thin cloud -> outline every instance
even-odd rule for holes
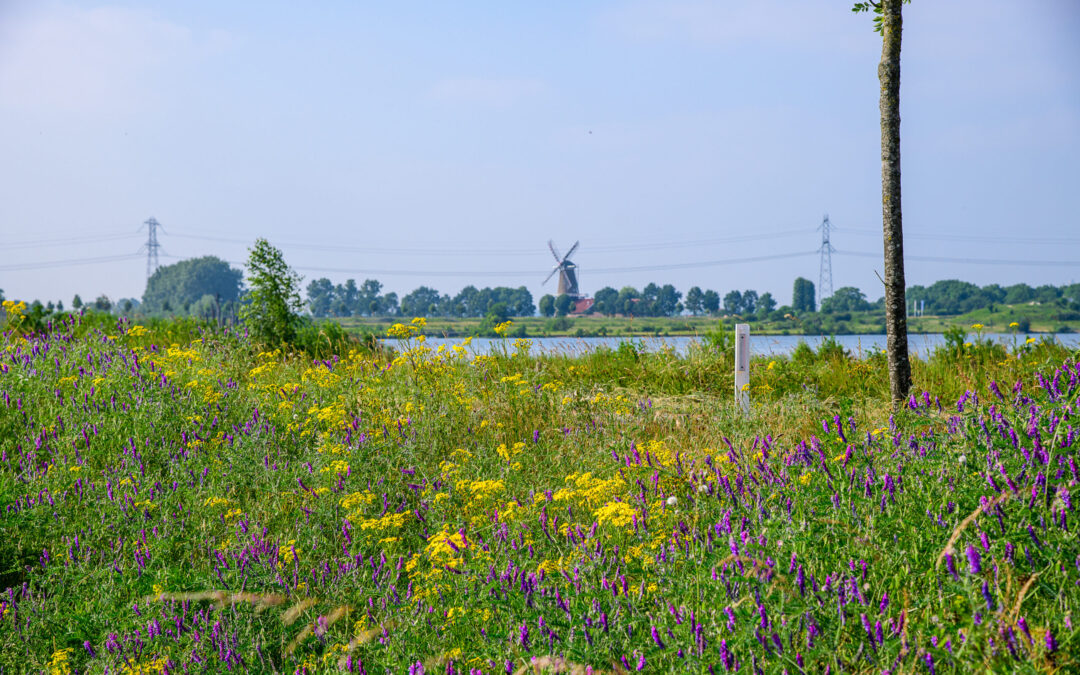
[[[139,107],[167,76],[173,66],[194,61],[229,47],[231,39],[227,33],[217,30],[198,36],[186,27],[157,18],[148,12],[115,7],[85,9],[67,6],[56,6],[43,13],[29,13],[8,17],[0,34],[0,105],[34,110],[55,109],[72,112],[117,111]]]
[[[546,86],[538,80],[524,79],[470,78],[453,78],[441,80],[432,87],[430,93],[432,98],[440,102],[452,104],[502,108],[510,107],[521,102],[542,96],[546,91]]]

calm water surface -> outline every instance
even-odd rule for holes
[[[620,343],[629,341],[643,344],[646,350],[653,351],[671,349],[680,354],[685,354],[692,345],[700,342],[700,338],[691,336],[655,338],[603,337],[530,337],[533,352],[540,351],[547,353],[569,355],[586,353],[601,347],[617,349]],[[751,335],[751,349],[754,354],[765,355],[789,355],[801,340],[816,349],[824,338],[820,336],[756,336]],[[884,349],[886,345],[886,335],[839,335],[834,338],[846,349],[856,356],[865,355],[871,351]],[[1027,335],[997,334],[984,334],[988,338],[1012,347],[1014,339],[1020,345],[1029,337],[1039,340],[1052,340],[1072,348],[1080,348],[1080,333],[1072,334],[1037,334]],[[944,336],[940,334],[910,334],[909,339],[909,349],[913,355],[924,357],[937,348],[945,344]],[[504,343],[500,338],[473,338],[468,350],[476,354],[485,354]],[[464,338],[448,338],[428,337],[426,344],[434,348],[440,345],[452,346],[463,343]],[[387,340],[390,345],[397,341]]]

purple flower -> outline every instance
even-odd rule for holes
[[[666,646],[662,640],[656,627],[652,625],[651,630],[651,635],[653,640],[660,649],[662,650],[666,649]]]
[[[736,666],[734,657],[727,645],[726,640],[721,640],[720,653],[721,660],[726,670],[731,671],[736,669]]]
[[[969,545],[966,551],[969,567],[969,573],[974,575],[981,573],[981,561],[980,554],[974,546]]]
[[[529,651],[529,632],[527,624],[523,623],[520,629],[519,636],[519,643],[525,651]]]
[[[955,564],[955,561],[952,555],[946,552],[945,556],[946,566],[947,570],[953,578],[954,580],[958,580],[958,575]]]
[[[1057,650],[1058,646],[1050,628],[1047,628],[1045,635],[1045,643],[1046,649],[1048,653],[1052,653]]]
[[[932,654],[928,652],[924,654],[924,660],[931,675],[936,675],[934,660]]]

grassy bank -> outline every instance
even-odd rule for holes
[[[471,358],[464,350],[430,350],[416,337],[399,353],[355,351],[322,361],[259,351],[237,335],[205,334],[193,341],[124,324],[103,332],[60,326],[49,336],[5,337],[0,365],[0,598],[0,670],[59,672],[542,672],[714,671],[873,672],[1070,671],[1077,663],[1080,550],[1075,532],[1077,356],[1053,344],[1023,344],[1017,352],[978,342],[915,363],[916,395],[895,416],[887,405],[884,358],[854,359],[833,345],[754,363],[749,416],[732,406],[732,355],[727,349],[693,350],[687,357],[622,348],[575,358],[532,354],[527,340],[507,340],[501,353]]]
[[[752,323],[755,334],[772,335],[884,334],[884,314],[882,310],[836,314],[813,313],[790,319],[762,320],[756,317],[619,317],[589,316],[553,318],[535,317],[514,318],[514,331],[521,337],[686,336],[702,335],[717,328],[721,321],[730,328],[736,321]],[[1072,314],[1050,305],[1000,305],[993,311],[985,309],[960,315],[913,317],[909,319],[909,330],[916,333],[940,333],[951,327],[960,327],[968,331],[973,324],[982,324],[987,332],[1009,333],[1018,327],[1010,325],[1016,323],[1032,332],[1080,332],[1080,320],[1071,319]],[[462,336],[490,334],[490,323],[478,318],[433,317],[429,319],[426,332],[431,335],[448,336]],[[345,317],[333,319],[352,333],[372,332],[382,336],[397,319],[390,317]]]

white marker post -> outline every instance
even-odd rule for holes
[[[750,411],[749,384],[750,346],[749,339],[750,335],[749,324],[737,324],[735,328],[735,400],[745,413]]]

